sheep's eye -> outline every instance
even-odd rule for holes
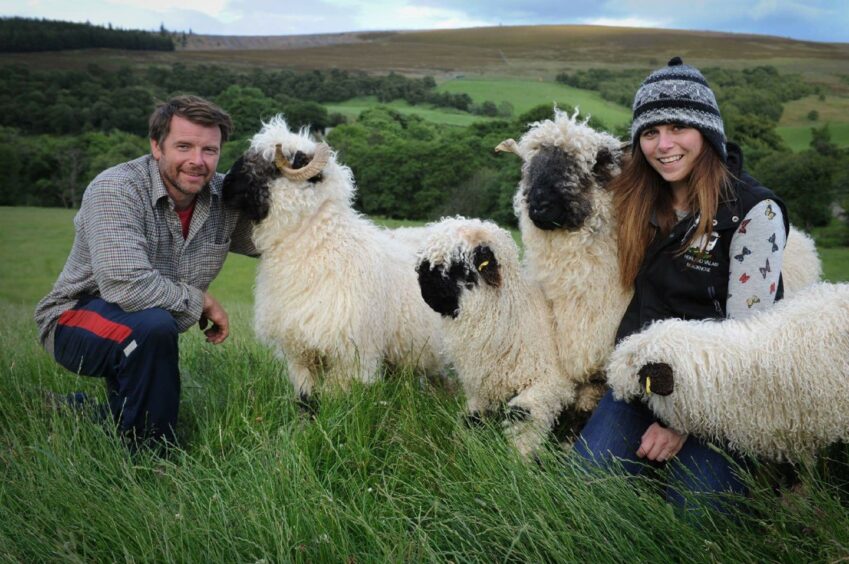
[[[310,162],[311,158],[301,151],[297,151],[292,162],[292,169],[299,169],[304,167]]]

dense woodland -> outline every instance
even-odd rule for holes
[[[530,121],[551,117],[551,107],[538,107],[527,114],[513,117],[511,108],[499,108],[493,103],[475,105],[467,94],[438,93],[433,77],[411,78],[392,73],[380,76],[336,70],[304,72],[256,69],[240,72],[222,66],[176,64],[108,70],[92,64],[84,70],[35,70],[20,66],[0,66],[0,163],[6,171],[6,184],[0,196],[0,205],[78,206],[85,186],[102,169],[147,151],[147,118],[155,102],[178,93],[194,93],[214,100],[233,115],[236,125],[234,139],[226,146],[219,166],[224,172],[246,146],[247,140],[260,126],[260,121],[282,111],[293,128],[309,124],[314,132],[327,132],[328,140],[354,172],[359,186],[358,206],[366,213],[407,219],[431,219],[457,213],[490,218],[506,224],[514,224],[511,200],[519,175],[518,163],[508,156],[493,154],[492,147],[506,137],[518,138]],[[785,102],[818,92],[795,75],[781,75],[771,66],[737,71],[707,69],[705,73],[717,92],[729,138],[744,146],[748,169],[787,200],[795,223],[809,228],[829,223],[834,201],[847,208],[849,152],[832,145],[827,126],[816,130],[810,150],[793,154],[775,132]],[[381,103],[401,99],[410,103],[443,106],[496,117],[465,127],[440,125],[382,107],[371,108],[350,124],[340,114],[330,114],[322,104],[374,95]],[[592,70],[558,76],[558,80],[572,86],[599,91],[606,98],[620,103],[630,98],[649,68],[637,71]],[[621,127],[612,131],[621,137],[628,130]],[[592,126],[606,128],[605,124],[594,119]]]
[[[28,52],[94,48],[109,48],[133,50],[146,50],[173,51],[175,47],[172,35],[163,28],[157,33],[135,30],[112,29],[111,25],[106,27],[94,25],[60,21],[14,17],[0,18],[0,52]]]

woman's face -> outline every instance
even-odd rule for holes
[[[698,157],[702,152],[704,143],[702,135],[698,129],[678,124],[663,124],[649,127],[642,132],[639,139],[642,152],[650,164],[661,176],[665,180],[670,183],[682,182],[688,179]]]

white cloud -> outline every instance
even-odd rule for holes
[[[587,18],[578,23],[589,25],[594,25],[620,27],[655,28],[671,27],[671,22],[662,20],[653,20],[631,16],[632,17],[618,18],[601,17],[597,18]]]
[[[224,12],[227,4],[227,0],[180,0],[179,2],[169,1],[131,0],[105,0],[105,4],[128,7],[140,10],[148,10],[160,13],[167,13],[177,11],[194,11],[214,17]]]

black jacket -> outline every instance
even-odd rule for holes
[[[680,250],[696,225],[697,217],[681,220],[667,236],[661,236],[657,227],[655,236],[648,248],[642,265],[635,280],[635,292],[617,331],[617,342],[632,334],[640,331],[654,321],[671,318],[690,319],[726,318],[725,308],[728,295],[728,281],[731,259],[729,251],[732,238],[740,223],[754,206],[765,199],[771,199],[780,206],[787,232],[789,227],[787,210],[782,200],[742,170],[742,153],[737,145],[728,142],[728,166],[735,180],[732,192],[718,207],[710,242],[704,251],[693,246],[681,255]],[[782,299],[783,284],[780,278],[775,300]]]

